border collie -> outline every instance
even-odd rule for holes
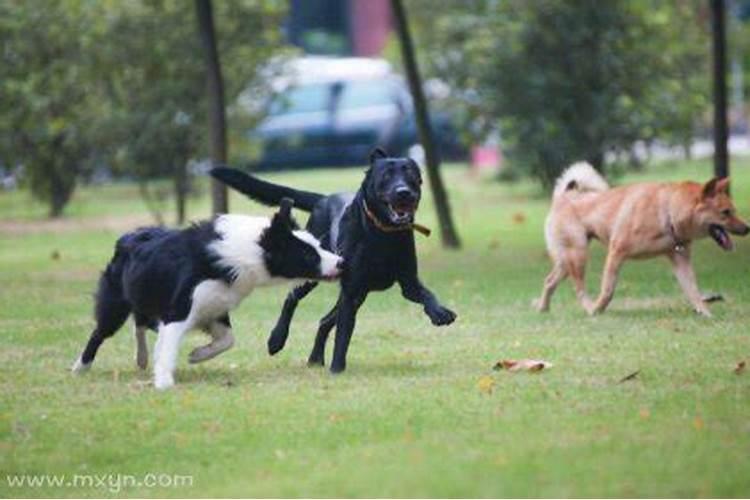
[[[190,362],[195,363],[207,360],[230,348],[234,344],[228,312],[236,307],[255,287],[297,280],[334,280],[340,275],[343,259],[321,247],[320,242],[306,231],[299,230],[291,214],[292,200],[284,199],[272,219],[239,215],[221,215],[210,221],[202,222],[182,230],[173,230],[155,227],[138,229],[121,237],[117,242],[114,255],[99,281],[95,307],[96,326],[84,350],[72,368],[73,372],[83,372],[90,367],[102,342],[115,333],[132,313],[134,317],[137,343],[137,365],[144,370],[147,365],[148,353],[145,341],[145,329],[159,330],[154,355],[154,384],[157,389],[165,389],[174,385],[174,373],[180,343],[185,333],[193,329],[202,329],[212,337],[211,343],[193,350],[190,355]]]
[[[346,355],[355,324],[356,313],[370,292],[386,290],[398,282],[403,296],[408,300],[422,305],[426,314],[435,326],[448,325],[455,320],[456,314],[439,303],[437,299],[421,282],[418,276],[414,236],[413,231],[427,232],[426,228],[415,223],[414,218],[421,196],[421,176],[419,168],[412,159],[391,157],[378,147],[370,156],[370,165],[359,190],[355,193],[325,195],[297,190],[264,181],[234,169],[221,167],[212,170],[211,175],[255,200],[270,205],[277,205],[283,197],[292,198],[299,209],[312,212],[306,228],[320,238],[324,247],[342,255],[346,263],[341,279],[341,289],[337,303],[321,321],[308,363],[312,365],[323,365],[325,345],[331,329],[336,326],[335,346],[330,370],[334,373],[344,371],[346,364]],[[281,314],[268,340],[269,353],[273,355],[283,348],[289,333],[290,324],[298,303],[318,285],[315,281],[309,281],[291,291],[284,304]]]

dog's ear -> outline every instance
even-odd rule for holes
[[[290,198],[283,198],[280,203],[280,208],[272,217],[270,226],[264,231],[261,237],[260,244],[268,252],[272,253],[284,249],[290,240],[292,231],[298,228],[296,223],[291,214],[293,202]]]
[[[294,204],[294,202],[291,198],[285,197],[280,200],[279,208],[280,207],[278,214],[283,216],[288,219],[291,219],[291,210]]]
[[[724,194],[728,193],[729,185],[729,178],[722,178],[714,177],[703,186],[702,194],[703,198],[708,198],[716,196],[717,194],[724,193]]]
[[[381,148],[379,147],[375,147],[370,154],[370,163],[373,164],[376,160],[388,157],[387,153]]]
[[[288,232],[297,229],[297,225],[291,213],[292,207],[294,203],[292,199],[286,197],[281,199],[278,212],[273,216],[270,229],[273,231]]]

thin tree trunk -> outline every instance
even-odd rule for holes
[[[174,183],[174,190],[176,206],[176,221],[177,225],[183,225],[186,219],[186,201],[188,193],[188,183],[187,162],[181,162],[175,170]]]
[[[450,248],[460,248],[460,241],[452,220],[448,197],[440,174],[439,163],[435,149],[429,117],[428,106],[423,92],[421,79],[415,57],[413,45],[409,30],[407,17],[401,0],[391,0],[391,6],[394,14],[396,29],[400,42],[401,52],[414,104],[416,119],[420,141],[424,150],[427,172],[437,213],[443,245]]]
[[[721,178],[729,176],[729,162],[727,144],[728,137],[727,124],[726,68],[726,38],[725,29],[726,7],[724,0],[710,0],[712,26],[713,72],[714,136],[714,175]]]
[[[224,88],[219,56],[217,48],[214,28],[213,13],[211,0],[195,0],[196,10],[201,40],[203,46],[207,73],[208,112],[209,118],[210,146],[211,159],[214,165],[226,163],[227,155],[226,132],[226,125],[224,107]],[[226,213],[228,209],[228,199],[226,185],[212,178],[212,213]]]

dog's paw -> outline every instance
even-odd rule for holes
[[[279,352],[284,348],[287,337],[288,336],[282,333],[278,333],[274,330],[269,337],[267,344],[269,355],[273,356]]]
[[[548,312],[549,310],[549,306],[544,304],[541,299],[534,299],[531,304],[534,309],[539,312]]]
[[[148,365],[148,352],[146,352],[139,350],[136,355],[136,363],[139,369],[143,370],[147,369]]]
[[[448,325],[454,322],[457,316],[454,312],[449,309],[442,306],[435,307],[437,308],[430,309],[426,311],[429,317],[434,325],[439,326]]]
[[[713,316],[711,312],[706,308],[696,308],[696,313],[706,318],[712,318]]]
[[[75,374],[80,374],[84,373],[90,369],[92,363],[83,363],[79,356],[71,368],[71,372]]]
[[[324,356],[322,355],[323,354],[319,355],[312,353],[308,359],[307,363],[308,367],[324,367],[325,365]]]
[[[154,378],[154,387],[158,390],[166,390],[174,386],[174,378],[172,374],[156,374]]]

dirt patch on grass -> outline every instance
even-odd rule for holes
[[[51,233],[59,233],[96,230],[127,231],[141,226],[154,224],[153,219],[146,214],[130,214],[128,215],[88,217],[30,220],[18,220],[10,219],[0,220],[0,234],[7,235],[21,235]]]

